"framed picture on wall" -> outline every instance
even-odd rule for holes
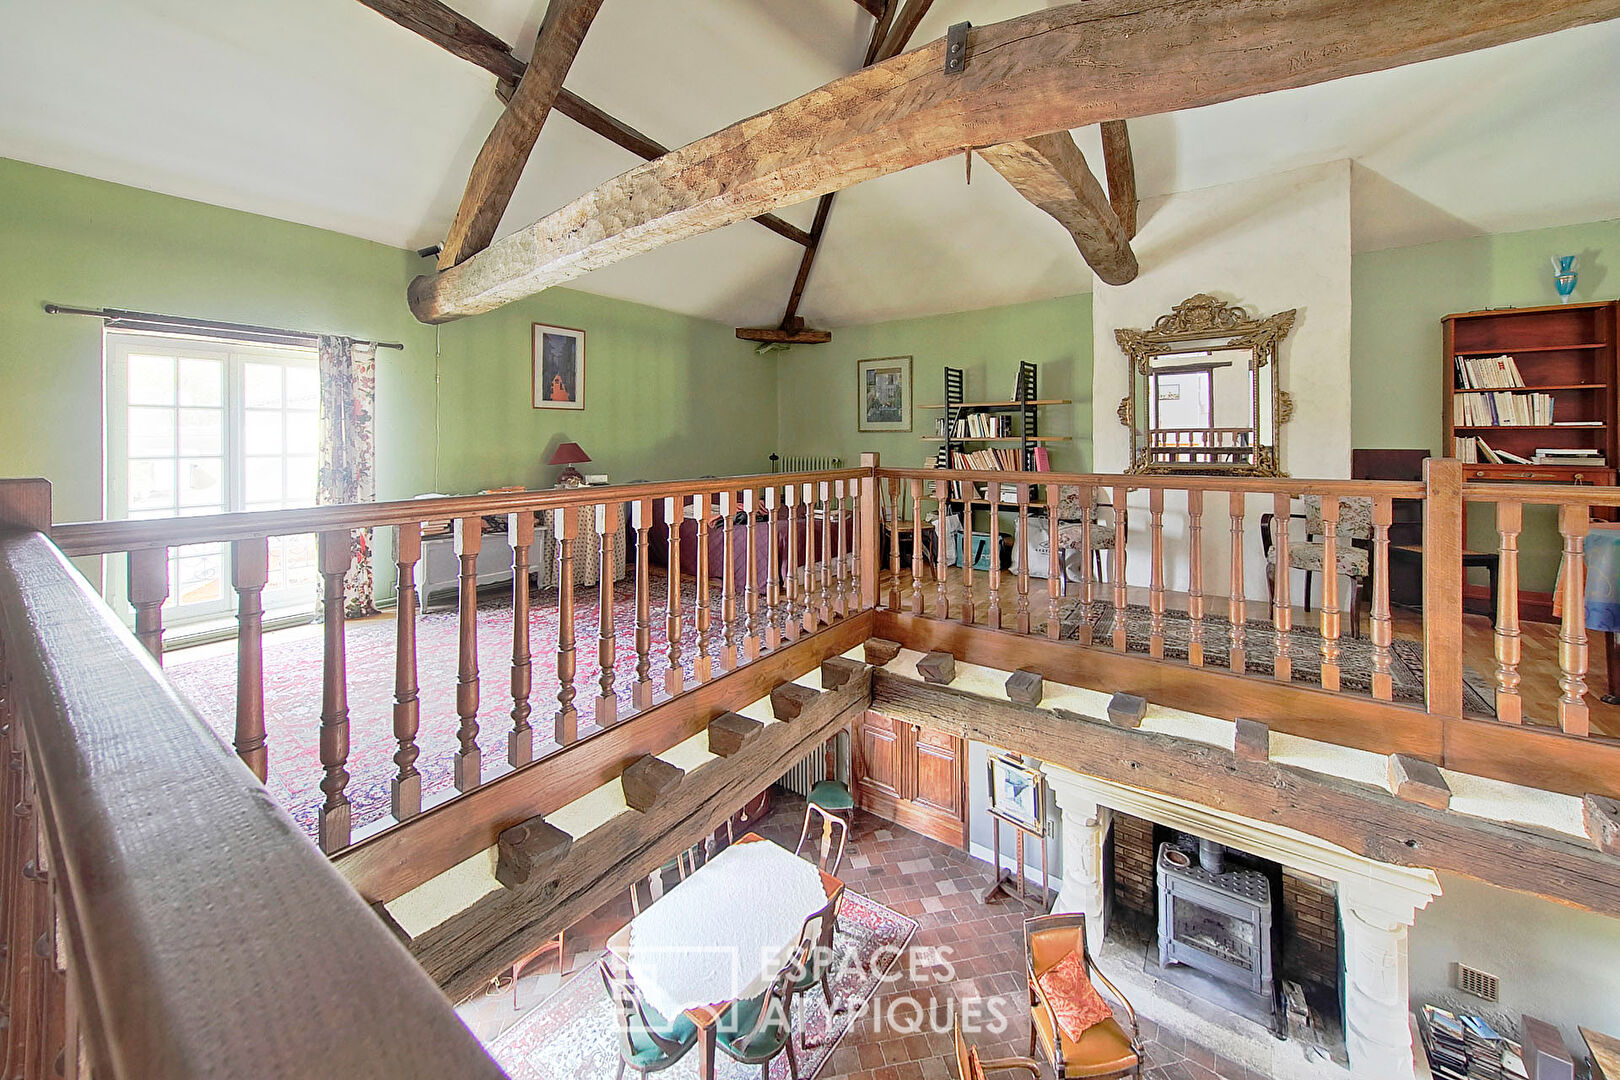
[[[585,331],[536,323],[532,327],[532,403],[534,408],[583,409],[585,361]]]
[[[910,432],[912,428],[912,356],[901,356],[858,361],[858,399],[859,417],[858,430],[862,432]]]
[[[1029,767],[1020,759],[1010,754],[991,756],[988,760],[990,791],[989,812],[997,817],[1024,830],[1043,833],[1045,813],[1044,776],[1039,769]]]

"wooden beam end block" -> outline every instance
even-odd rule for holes
[[[939,685],[948,685],[955,679],[955,658],[951,653],[943,651],[933,651],[926,654],[917,664],[917,670],[926,682]]]
[[[1010,700],[1032,706],[1040,706],[1044,693],[1044,681],[1041,674],[1021,668],[1009,676],[1005,684],[1005,691]]]
[[[1389,777],[1391,789],[1396,796],[1404,800],[1442,810],[1449,808],[1451,791],[1436,765],[1430,762],[1407,754],[1394,754],[1389,757]]]
[[[538,871],[543,871],[566,856],[572,844],[572,835],[546,822],[543,817],[537,816],[502,831],[498,836],[496,878],[506,888],[513,889],[525,884]]]
[[[893,660],[899,653],[902,647],[900,643],[887,639],[873,637],[867,640],[863,645],[865,662],[875,666],[883,666]]]
[[[1117,727],[1139,728],[1146,713],[1148,704],[1144,697],[1123,692],[1116,692],[1111,698],[1107,708],[1108,720]]]
[[[820,670],[822,690],[829,691],[841,689],[853,679],[859,677],[866,667],[864,663],[841,656],[832,656],[823,661]]]
[[[789,721],[797,718],[819,695],[819,691],[791,682],[780,685],[771,691],[770,698],[773,714],[778,720]]]
[[[1597,847],[1606,854],[1620,856],[1620,800],[1596,794],[1587,794],[1583,800],[1583,815],[1587,833]]]
[[[678,788],[684,777],[684,771],[675,765],[651,755],[644,755],[627,768],[620,778],[626,804],[636,810],[644,813],[649,811],[664,797]]]
[[[1259,721],[1239,717],[1235,722],[1234,753],[1239,760],[1257,763],[1269,762],[1269,726]]]
[[[764,727],[760,722],[733,712],[726,712],[712,720],[708,727],[708,750],[721,757],[728,757],[742,749],[745,743]]]

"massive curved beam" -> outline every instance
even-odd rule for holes
[[[854,73],[624,173],[453,268],[419,278],[410,286],[410,307],[421,321],[436,323],[489,310],[637,254],[759,214],[956,153],[1099,122],[1169,112],[1457,54],[1620,16],[1620,0],[1457,0],[1440,5],[1403,0],[1208,0],[1194,5],[1174,0],[1089,0],[975,29],[969,33],[966,71],[944,75],[942,40]]]

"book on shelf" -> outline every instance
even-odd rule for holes
[[[969,412],[958,417],[953,424],[951,436],[958,439],[989,439],[1013,437],[1011,418],[1005,415]]]
[[[1453,398],[1453,420],[1456,425],[1467,427],[1496,426],[1545,426],[1553,424],[1554,404],[1552,394],[1498,392],[1459,394]]]
[[[1461,389],[1522,388],[1526,385],[1514,359],[1510,354],[1494,357],[1454,357]]]
[[[1543,465],[1593,466],[1600,467],[1606,466],[1606,458],[1601,450],[1586,448],[1536,448],[1533,457],[1533,463]]]
[[[1047,448],[1043,446],[1038,446],[1033,449],[1034,471],[1041,472],[1051,472],[1050,454]]]

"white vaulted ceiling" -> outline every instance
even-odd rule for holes
[[[349,0],[0,0],[0,155],[417,249],[438,241],[452,216],[474,156],[500,111],[491,76]],[[1611,22],[1450,59],[1130,123],[1140,192],[1145,199],[1346,158],[1358,163],[1354,223],[1358,250],[1620,216],[1620,25]],[[1088,291],[1092,277],[1066,234],[981,163],[967,186],[960,157],[863,184],[840,195],[801,310],[812,326],[839,326]],[[872,21],[852,0],[606,0],[566,82],[572,91],[668,146],[679,145],[839,77],[858,65]],[[802,249],[791,242],[747,221],[588,274],[572,286],[744,326],[777,322]],[[501,228],[503,233],[525,225],[639,160],[557,114],[547,123]],[[451,0],[453,6],[528,54],[546,0]],[[1036,0],[937,0],[913,41],[930,41],[955,21],[994,22],[1043,5]],[[1075,133],[1100,175],[1101,155],[1094,129]],[[812,207],[805,203],[780,214],[807,228]]]

